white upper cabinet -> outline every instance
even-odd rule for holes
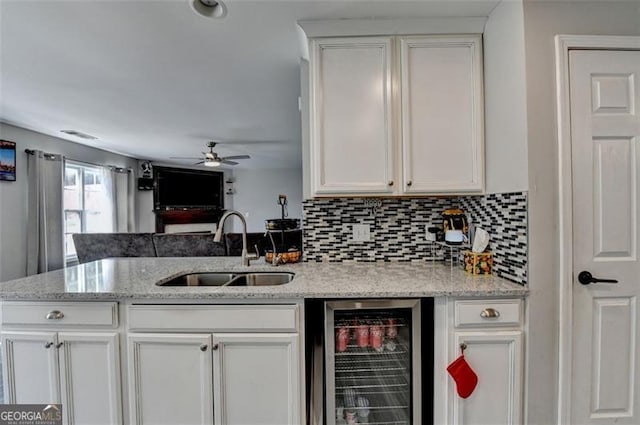
[[[402,132],[403,191],[407,193],[418,193],[479,192],[483,190],[484,163],[481,36],[427,36],[400,38],[401,100]]]
[[[310,160],[312,195],[317,196],[346,195],[396,195],[483,192],[484,186],[484,157],[481,36],[455,36],[367,37],[316,39],[311,41]]]
[[[312,83],[311,102],[311,174],[314,195],[334,194],[392,193],[394,189],[393,129],[391,77],[392,67],[391,57],[392,49],[392,39],[388,37],[369,37],[365,38],[318,39],[311,42],[312,59],[311,76]]]

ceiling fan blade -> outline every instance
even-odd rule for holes
[[[248,155],[236,155],[234,156],[227,156],[222,159],[226,159],[233,160],[240,159],[250,159],[250,156]]]
[[[233,161],[230,161],[226,159],[221,159],[221,161],[219,161],[223,164],[230,165],[238,165],[238,163]]]
[[[289,142],[282,140],[259,140],[237,139],[227,139],[225,140],[217,140],[215,144],[224,145],[254,145],[275,144],[285,144]]]
[[[201,157],[168,157],[171,159],[192,160],[199,160],[203,158]]]
[[[195,165],[200,165],[205,163],[205,161],[199,161],[199,162],[192,164]]]

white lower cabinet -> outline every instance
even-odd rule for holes
[[[60,392],[58,376],[58,352],[55,347],[56,332],[3,332],[1,338],[3,353],[3,368],[5,399],[5,403],[33,404],[46,403],[60,403]]]
[[[35,403],[39,404],[62,403],[64,423],[68,425],[109,425],[122,423],[120,372],[118,334],[114,332],[20,332],[7,331],[2,333],[2,344],[4,352],[5,399],[6,403]]]
[[[267,425],[292,425],[301,423],[299,408],[301,402],[300,395],[302,390],[299,386],[300,372],[298,334],[263,334],[221,333],[213,335],[214,347],[214,373],[215,423],[227,425]]]
[[[465,358],[478,376],[478,384],[475,390],[469,398],[464,399],[454,396],[453,401],[453,417],[452,424],[468,425],[477,424],[497,425],[502,424],[516,425],[521,424],[522,384],[523,365],[522,360],[522,331],[489,331],[455,332],[456,346],[466,343]]]
[[[145,425],[173,425],[177,424],[190,425],[213,424],[212,354],[210,334],[147,334],[133,333],[128,335],[129,381],[130,413],[132,424]]]
[[[522,424],[524,359],[524,331],[523,320],[524,300],[519,298],[468,299],[436,299],[436,321],[442,324],[435,331],[436,361],[435,383],[436,387],[434,409],[436,425],[517,425]],[[478,384],[470,396],[464,400],[458,395],[455,382],[447,371],[446,367],[460,355],[462,346],[467,363],[478,376]]]
[[[128,380],[130,420],[132,425],[295,425],[304,423],[304,389],[301,370],[302,355],[299,340],[298,305],[153,305],[137,304],[129,307],[128,362]]]

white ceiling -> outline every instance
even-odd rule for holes
[[[237,167],[264,168],[300,167],[301,153],[300,117],[298,112],[299,64],[304,48],[296,22],[300,20],[487,16],[500,0],[342,1],[318,1],[226,0],[228,15],[222,19],[208,19],[194,14],[186,0],[120,0],[48,1],[0,0],[0,120],[51,135],[139,158],[167,163],[170,156],[198,156],[209,139],[247,143],[221,145],[217,151],[222,155],[249,154],[253,157]],[[96,136],[98,140],[86,141],[60,133],[60,129],[73,129]]]

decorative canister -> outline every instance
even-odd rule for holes
[[[464,270],[469,273],[475,275],[489,275],[492,273],[493,261],[492,252],[486,251],[481,253],[477,253],[470,251],[463,251],[464,259]]]

